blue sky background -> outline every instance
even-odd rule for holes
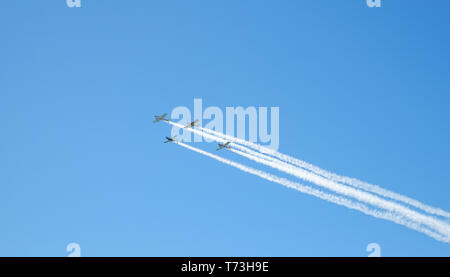
[[[398,0],[382,1],[382,9],[369,9],[364,0],[276,1],[180,1],[126,1],[82,0],[82,8],[67,8],[64,0],[43,1],[2,1],[0,15],[0,256],[67,256],[66,245],[71,242],[80,243],[82,256],[367,256],[366,245],[373,242],[380,244],[382,256],[450,256],[450,246],[399,225],[338,206],[261,179],[174,145],[162,143],[164,136],[170,134],[170,126],[151,124],[154,114],[168,112],[180,105],[193,108],[193,98],[203,98],[203,106],[280,106],[280,151],[336,172],[361,179],[450,211],[450,133],[449,129],[450,77],[449,1],[416,1]],[[203,143],[194,145],[213,152],[216,145]],[[238,157],[224,151],[221,155],[241,161]]]

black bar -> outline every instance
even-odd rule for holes
[[[404,270],[416,271],[424,268],[432,268],[436,270],[442,267],[447,272],[450,267],[450,258],[390,258],[386,257],[372,258],[299,258],[277,257],[198,257],[188,258],[184,257],[164,258],[146,258],[142,257],[126,258],[112,257],[90,258],[86,257],[74,258],[0,258],[0,268],[12,267],[14,273],[23,269],[34,271],[77,272],[85,272],[85,268],[95,267],[105,273],[109,272],[113,273],[135,271],[143,272],[148,274],[158,272],[166,274],[177,274],[177,276],[189,275],[220,276],[239,274],[262,276],[268,276],[274,274],[290,274],[295,273],[299,276],[311,276],[306,272],[314,272],[314,275],[331,271],[346,273],[361,267],[366,271],[372,273],[378,272],[382,273],[387,267],[398,267]]]

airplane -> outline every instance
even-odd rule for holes
[[[229,146],[230,142],[229,141],[224,144],[219,143],[218,145],[219,147],[215,150],[217,151],[223,149],[223,148],[230,149],[231,147]]]
[[[178,136],[176,135],[172,137],[167,137],[166,135],[165,139],[166,137],[166,141],[164,141],[164,143],[173,142],[177,141],[174,139]]]
[[[198,124],[198,120],[196,120],[192,122],[185,126],[184,128],[188,128],[192,127],[192,128]]]
[[[164,114],[160,116],[156,115],[153,117],[155,117],[155,121],[154,119],[153,123],[156,123],[162,120],[165,121],[169,122],[169,119],[164,118],[167,116],[167,113],[164,113]]]

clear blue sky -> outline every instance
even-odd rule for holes
[[[378,242],[383,256],[450,256],[450,246],[404,227],[329,203],[247,174],[172,144],[162,144],[163,136],[170,134],[170,127],[164,124],[152,125],[153,115],[169,111],[180,105],[192,108],[194,98],[202,98],[204,106],[280,106],[280,151],[341,174],[359,178],[450,211],[450,129],[450,72],[449,1],[401,0],[382,1],[382,9],[369,9],[362,0],[278,1],[206,1],[82,0],[82,8],[67,8],[64,0],[42,1],[2,1],[0,18],[0,256],[67,256],[66,245],[71,242],[80,243],[82,256],[367,256],[366,244]],[[214,151],[214,144],[195,144],[204,149]],[[223,156],[242,160],[224,151]]]

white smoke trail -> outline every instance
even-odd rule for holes
[[[223,140],[233,142],[235,145],[238,144],[246,146],[256,150],[263,154],[269,155],[277,158],[280,160],[305,169],[331,180],[337,182],[350,185],[379,195],[383,197],[392,199],[422,210],[430,214],[432,214],[450,219],[450,213],[439,208],[433,207],[411,198],[388,190],[383,188],[357,179],[339,175],[325,170],[301,160],[292,157],[278,152],[269,148],[244,140],[209,129],[201,127],[196,127],[204,132],[217,136]],[[240,150],[247,152],[246,150],[240,148]],[[255,155],[255,151],[252,155]],[[263,157],[259,156],[262,158],[267,159]]]
[[[368,208],[365,204],[355,202],[343,197],[327,193],[280,177],[241,164],[218,156],[194,147],[185,144],[181,142],[175,142],[175,143],[188,149],[212,158],[216,160],[239,169],[243,171],[260,177],[269,181],[277,183],[282,185],[319,198],[351,209],[358,210],[373,217],[385,219],[405,226],[409,228],[423,233],[439,241],[450,243],[449,235],[443,235],[423,226],[419,223],[413,220],[406,219],[400,214],[372,209]]]
[[[328,178],[332,181],[349,185],[366,190],[366,191],[376,193],[380,196],[392,199],[420,209],[431,214],[449,217],[450,213],[449,213],[438,208],[431,207],[413,199],[407,197],[384,189],[377,186],[372,185],[359,181],[363,184],[358,184],[354,182],[350,182],[349,180],[357,180],[346,177],[343,177],[326,171],[305,162],[277,152],[273,150],[247,141],[223,134],[214,130],[198,127],[201,130],[190,128],[183,129],[203,136],[206,138],[223,143],[227,141],[234,142],[233,147],[249,154],[271,162],[278,163],[283,166],[287,166],[286,162],[306,169],[323,177]],[[183,125],[169,121],[169,123],[180,128],[184,127]],[[261,152],[259,153],[247,148],[241,145],[249,146]],[[264,155],[263,153],[268,153],[282,159],[280,160],[276,159],[271,156]]]
[[[388,210],[399,213],[413,221],[423,224],[437,230],[446,237],[450,237],[450,226],[444,222],[417,212],[394,202],[387,201],[386,199],[380,198],[367,192],[361,191],[327,179],[310,172],[265,155],[258,153],[255,157],[252,153],[257,153],[243,146],[239,146],[239,148],[246,152],[244,153],[235,149],[229,149],[232,151],[240,155],[255,161],[272,167],[297,177],[328,189],[370,204]],[[186,130],[202,135],[207,138],[221,142],[226,142],[224,140],[196,129],[188,128]],[[171,122],[172,125],[182,128],[183,126],[179,124]],[[236,148],[237,144],[232,146]]]
[[[410,209],[400,204],[386,200],[377,196],[364,191],[358,190],[355,188],[346,186],[342,184],[334,182],[305,170],[300,168],[273,162],[259,158],[232,148],[229,150],[240,155],[261,164],[266,165],[302,179],[338,193],[358,200],[380,208],[395,212],[403,215],[413,221],[419,222],[425,225],[437,230],[442,234],[450,238],[450,225],[444,222],[430,216],[424,215],[416,211]]]

